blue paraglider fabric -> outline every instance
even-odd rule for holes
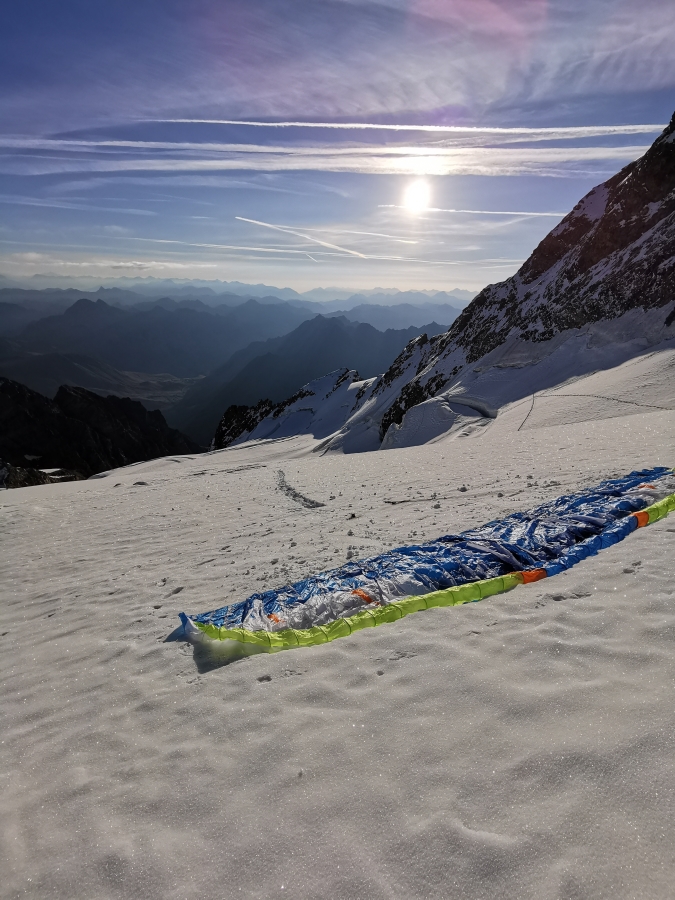
[[[637,527],[637,519],[632,515],[654,503],[658,479],[673,481],[671,468],[659,467],[631,473],[624,477],[604,481],[596,487],[563,496],[525,512],[519,512],[458,534],[447,534],[427,543],[400,547],[374,557],[356,561],[278,589],[254,593],[246,599],[191,618],[193,622],[234,629],[275,631],[287,628],[299,629],[322,625],[371,605],[381,606],[409,597],[529,569],[545,570],[547,576],[558,574],[588,556],[621,540]]]

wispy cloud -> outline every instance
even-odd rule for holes
[[[175,174],[165,176],[152,173],[152,174],[133,176],[114,174],[79,178],[72,180],[60,180],[46,189],[49,194],[62,194],[93,190],[104,185],[117,185],[150,186],[154,188],[161,186],[196,188],[206,187],[218,189],[263,192],[296,196],[312,196],[318,192],[335,194],[344,196],[345,192],[336,187],[312,183],[308,183],[305,190],[270,182],[275,176],[262,175],[259,180],[238,178],[227,175]],[[207,201],[193,197],[175,197],[171,199],[178,199],[192,203],[213,205],[213,201]]]
[[[333,233],[372,237],[378,237],[387,239],[397,243],[410,244],[418,244],[419,240],[413,240],[407,239],[397,236],[379,232],[351,230],[337,227],[339,228],[306,228],[303,230],[310,231],[329,232]],[[389,208],[382,204],[380,208]]]
[[[591,2],[587,0],[412,0],[338,3],[333,0],[294,0],[291,5],[263,0],[202,0],[198,3],[176,4],[152,0],[126,7],[122,17],[108,4],[89,5],[86,16],[64,15],[58,4],[42,4],[38,22],[31,4],[13,3],[11,26],[0,33],[0,72],[10,89],[0,93],[0,116],[6,128],[31,130],[39,123],[62,130],[155,117],[168,119],[259,122],[271,117],[294,123],[304,116],[316,122],[417,115],[429,124],[442,118],[482,121],[496,110],[537,108],[544,110],[583,108],[583,96],[662,89],[675,85],[675,64],[672,52],[675,33],[671,4],[658,0]]]
[[[288,226],[282,226],[237,216],[236,220],[278,231],[287,234],[296,236],[330,249],[339,251],[346,254],[362,258],[366,257],[357,251],[352,250],[312,237],[305,233],[295,230]]]
[[[282,133],[288,132],[289,143],[278,146],[257,145],[244,141],[109,139],[60,138],[11,135],[0,136],[0,149],[23,151],[29,150],[94,152],[127,150],[144,152],[155,151],[214,153],[226,153],[238,150],[250,152],[289,152],[321,148],[324,143],[327,151],[332,149],[325,137],[318,135],[311,140],[291,132],[298,129],[313,132],[344,132],[346,136],[353,132],[382,132],[389,137],[393,134],[418,134],[418,146],[439,146],[439,142],[428,143],[428,135],[443,137],[440,146],[451,147],[497,146],[512,143],[544,143],[587,140],[593,138],[618,138],[637,135],[656,135],[665,129],[665,124],[650,124],[572,127],[568,126],[539,128],[529,127],[489,127],[399,124],[313,122],[250,121],[189,119],[159,120],[165,124],[224,125],[261,129]],[[376,144],[371,139],[370,144],[386,149],[386,144],[380,139]],[[153,124],[144,120],[143,125]]]
[[[98,269],[144,271],[178,269],[212,269],[216,267],[216,263],[205,263],[193,262],[185,263],[174,260],[154,260],[150,259],[140,260],[110,257],[98,258],[90,256],[84,260],[79,260],[68,257],[59,257],[49,253],[28,252],[12,254],[6,259],[10,262],[24,266],[43,268],[44,266],[69,269]]]
[[[298,146],[251,144],[197,145],[199,152],[191,147],[189,153],[181,153],[182,145],[165,143],[162,148],[173,152],[160,154],[132,153],[138,142],[123,142],[118,146],[108,148],[119,152],[96,155],[19,155],[15,153],[0,158],[0,171],[19,174],[96,173],[104,172],[201,173],[224,171],[278,172],[301,171],[412,175],[524,175],[563,176],[588,172],[588,165],[625,163],[638,158],[648,149],[648,145],[611,146],[495,147],[460,147],[435,144],[375,145],[332,145]]]
[[[494,210],[449,209],[430,207],[424,210],[425,213],[432,213],[436,212],[445,213],[454,213],[476,215],[532,217],[536,218],[545,217],[561,218],[568,214],[563,212],[510,211]],[[377,208],[394,209],[408,209],[400,205],[390,204],[379,204]]]
[[[523,263],[523,259],[492,258],[460,259],[426,259],[393,255],[371,254],[358,253],[354,251],[324,242],[317,242],[329,249],[322,251],[311,251],[315,256],[326,257],[333,259],[345,258],[355,256],[363,260],[386,261],[437,266],[478,266],[482,268],[512,268],[517,264]],[[184,241],[175,239],[158,239],[134,237],[132,241],[162,245],[171,245],[219,251],[251,252],[264,254],[304,256],[308,256],[308,250],[288,247],[269,247]],[[308,237],[294,230],[289,230],[283,226],[276,226],[251,220],[242,220],[306,238]]]
[[[6,195],[0,195],[0,203],[12,205],[64,209],[88,212],[101,212],[116,213],[143,216],[155,216],[158,214],[153,211],[131,208],[121,207],[103,207],[90,204],[54,201],[37,198]]]
[[[366,272],[373,286],[394,271],[399,286],[435,286],[449,274],[473,286],[512,267],[544,236],[559,209],[571,208],[583,192],[643,153],[662,126],[656,123],[670,116],[675,76],[675,16],[668,0],[291,0],[204,0],[184,4],[149,0],[127,5],[121,17],[113,4],[86,4],[86,15],[64,14],[63,4],[42,3],[37,19],[32,4],[13,3],[10,28],[0,29],[0,167],[4,232],[30,251],[43,239],[70,242],[68,253],[89,252],[97,278],[106,265],[158,264],[197,270],[203,261],[228,277],[257,278],[261,268],[282,281],[299,269],[354,284]],[[414,218],[381,204],[399,203],[403,179],[430,175],[436,209]],[[176,242],[138,244],[113,228],[133,224],[135,237]],[[536,200],[529,199],[533,177],[540,179]],[[192,212],[213,215],[213,222],[189,217]],[[487,186],[478,176],[505,176]],[[108,261],[107,250],[112,243],[121,251]],[[273,228],[271,222],[308,223]]]

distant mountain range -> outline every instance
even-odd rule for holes
[[[44,316],[44,314],[28,307],[14,303],[0,301],[0,336],[13,336],[20,333],[29,324]],[[62,310],[53,310],[53,312]]]
[[[403,303],[389,307],[367,302],[347,309],[326,314],[332,316],[343,316],[352,321],[367,323],[378,329],[420,327],[431,321],[441,324],[447,329],[462,311],[446,304],[427,303],[416,305],[409,303]]]
[[[91,356],[122,371],[166,373],[183,378],[204,375],[251,341],[279,336],[292,330],[313,314],[285,303],[263,305],[253,299],[232,308],[196,309],[181,305],[167,309],[160,303],[140,310],[134,307],[125,309],[109,305],[101,299],[94,301],[82,298],[59,315],[46,317],[27,325],[17,337],[24,348],[33,352],[78,354]]]
[[[48,397],[53,397],[61,385],[80,386],[103,396],[114,395],[141,401],[149,409],[164,409],[178,402],[197,378],[180,378],[167,373],[153,374],[121,371],[88,355],[59,353],[41,353],[28,351],[14,341],[0,337],[0,374],[7,378],[19,382]]]
[[[48,288],[42,289],[3,286],[0,280],[0,304],[16,304],[42,315],[56,314],[63,311],[80,299],[103,300],[110,305],[125,307],[148,307],[154,303],[169,303],[203,309],[221,306],[238,306],[250,298],[264,304],[278,304],[282,302],[321,313],[348,310],[365,303],[388,307],[396,307],[406,304],[418,307],[428,305],[442,306],[447,305],[457,309],[464,307],[476,294],[458,289],[451,291],[408,291],[380,290],[353,292],[318,289],[300,295],[286,288],[275,294],[273,288],[266,288],[265,292],[253,290],[248,293],[229,291],[216,292],[212,288],[176,286],[160,281],[165,289],[146,292],[115,287],[100,287],[92,292],[73,288]]]
[[[461,307],[465,305],[475,296],[476,292],[458,288],[443,290],[404,291],[394,288],[377,288],[365,290],[354,290],[332,287],[320,287],[303,292],[261,284],[250,284],[215,280],[211,281],[203,280],[159,279],[151,277],[107,279],[105,284],[96,288],[91,283],[91,279],[75,279],[52,275],[37,275],[27,279],[15,280],[0,275],[0,291],[20,289],[35,294],[48,291],[56,299],[58,295],[72,291],[79,297],[110,300],[115,292],[121,298],[132,296],[138,299],[123,302],[136,302],[140,299],[168,296],[178,299],[201,299],[207,303],[217,298],[230,297],[258,298],[269,297],[290,301],[338,302],[343,303],[354,298],[368,297],[371,302],[384,302],[388,305],[400,302],[410,302],[410,295],[422,295],[428,300],[439,302],[449,302]],[[388,298],[384,301],[372,300],[375,296]],[[7,302],[17,302],[6,297]],[[362,301],[356,300],[352,305]]]
[[[207,446],[223,413],[230,406],[256,405],[262,398],[273,405],[328,370],[347,367],[369,378],[385,371],[409,341],[424,332],[431,336],[444,332],[458,316],[470,292],[371,290],[359,293],[323,288],[302,295],[292,290],[229,282],[122,281],[85,292],[76,288],[0,286],[0,375],[48,397],[63,397],[62,385],[77,387],[104,398],[123,397],[142,402],[147,409],[162,409],[169,422]]]
[[[369,324],[351,322],[343,316],[329,317],[316,316],[285,336],[262,342],[257,342],[234,354],[228,361],[195,384],[178,404],[166,412],[167,420],[201,443],[208,444],[225,409],[232,405],[252,405],[263,399],[276,402],[296,392],[302,385],[332,369],[343,367],[357,369],[366,377],[385,371],[407,343],[421,333],[437,334],[445,331],[445,327],[433,322],[420,328],[379,331]]]
[[[348,298],[322,301],[304,299],[288,300],[289,303],[311,309],[322,314],[337,312],[348,315],[352,309],[366,305],[392,310],[397,310],[401,307],[420,309],[437,309],[450,310],[457,314],[468,301],[452,293],[440,292],[429,293],[414,291],[400,291],[395,293],[373,292],[367,292],[352,294]]]
[[[597,369],[612,367],[651,349],[675,345],[675,117],[645,155],[587,194],[541,243],[515,275],[501,283],[486,287],[463,311],[445,334],[412,340],[382,376],[360,383],[352,372],[345,382],[344,372],[302,389],[303,400],[292,397],[281,407],[237,412],[236,420],[225,415],[218,430],[220,446],[254,437],[308,433],[325,437],[321,450],[347,452],[401,447],[424,443],[460,427],[466,434],[489,423],[501,406]],[[333,397],[338,388],[346,393],[338,418]],[[329,421],[333,433],[324,435]]]
[[[231,294],[216,298],[227,302],[208,304],[199,299],[149,298],[118,288],[104,288],[83,298],[74,289],[40,291],[9,288],[0,291],[0,341],[0,374],[52,397],[62,383],[81,386],[100,394],[113,394],[140,400],[149,408],[165,409],[178,402],[195,380],[226,363],[233,355],[254,343],[283,336],[331,305],[306,300],[289,303],[273,297],[249,299]],[[432,321],[446,329],[460,312],[450,304],[430,302],[425,293],[413,294],[399,293],[415,302],[386,306],[370,303],[327,313],[372,325],[381,331],[418,329]],[[256,347],[245,359],[271,349]],[[384,368],[392,361],[384,355],[377,356]],[[387,295],[374,295],[374,300],[386,299]]]

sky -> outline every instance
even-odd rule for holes
[[[111,283],[110,279],[161,278],[260,282],[303,290],[318,287],[476,290],[512,275],[551,228],[590,189],[644,153],[675,111],[675,20],[672,4],[663,0],[435,0],[110,0],[104,4],[81,0],[16,0],[5,5],[0,40],[0,276],[14,281],[44,275],[56,285]]]

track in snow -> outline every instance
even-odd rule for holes
[[[322,503],[311,499],[298,492],[287,483],[285,477],[285,473],[280,469],[277,474],[277,481],[279,489],[291,499],[299,503],[307,508],[318,508],[326,505]]]

